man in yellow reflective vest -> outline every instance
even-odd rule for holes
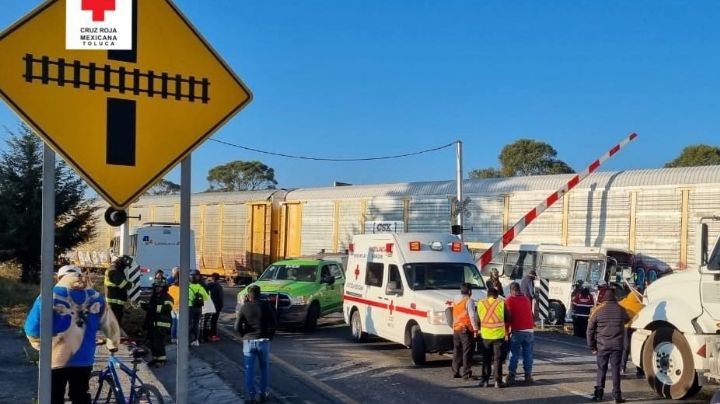
[[[498,292],[495,288],[490,288],[487,293],[487,298],[480,301],[477,306],[478,314],[480,321],[480,333],[483,343],[483,358],[481,387],[488,387],[491,370],[493,371],[494,383],[495,388],[499,388],[504,387],[502,380],[502,350],[503,344],[506,338],[506,332],[505,323],[507,319],[505,309],[504,299],[498,297]]]
[[[124,255],[114,260],[112,264],[105,270],[104,283],[106,290],[106,300],[115,316],[120,327],[122,328],[122,321],[124,309],[127,299],[127,291],[132,287],[132,283],[127,280],[125,273],[125,268],[132,266],[132,257]]]

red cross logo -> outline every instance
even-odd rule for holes
[[[101,22],[105,20],[105,11],[115,11],[115,0],[82,0],[82,4],[81,7],[83,11],[92,11],[92,20],[95,22]]]
[[[395,308],[393,301],[391,300],[390,304],[388,308],[389,308],[390,315],[392,315]]]
[[[359,273],[360,275],[359,265],[357,265],[354,271],[356,281],[357,279],[358,281]]]

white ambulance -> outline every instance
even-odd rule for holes
[[[473,285],[473,299],[483,299],[486,294],[484,282],[470,252],[456,236],[442,233],[382,233],[376,234],[355,235],[350,245],[344,292],[343,310],[345,322],[351,325],[352,336],[355,341],[362,342],[369,333],[411,348],[411,360],[416,365],[424,364],[427,353],[452,351],[452,301],[459,296],[461,283],[467,282]]]

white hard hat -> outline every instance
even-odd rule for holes
[[[81,274],[81,270],[79,267],[72,265],[66,265],[61,267],[58,271],[58,279],[59,279],[66,275],[70,274],[74,274],[78,276]]]

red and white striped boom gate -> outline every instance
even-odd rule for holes
[[[526,227],[531,223],[544,211],[551,206],[576,186],[589,175],[598,169],[602,163],[617,153],[622,148],[637,137],[637,133],[632,133],[602,156],[590,164],[584,171],[573,176],[566,184],[524,215],[522,218],[509,229],[488,249],[482,254],[479,260],[480,268],[486,266],[496,256]]]

